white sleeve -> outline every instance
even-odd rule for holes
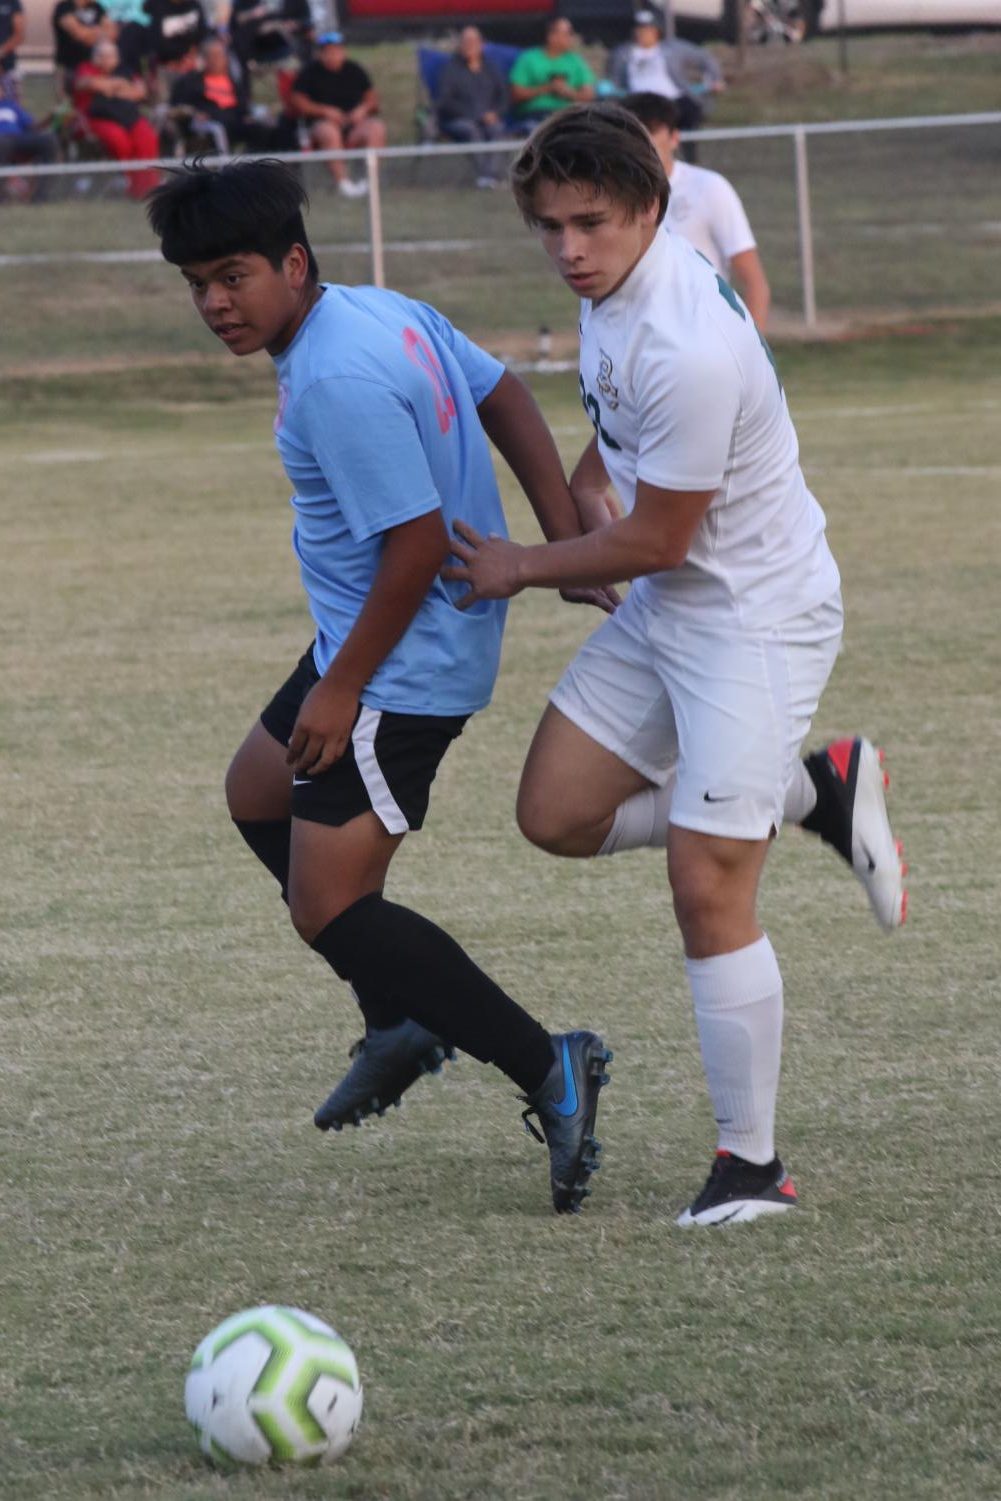
[[[639,351],[634,369],[634,387],[639,427],[636,478],[662,489],[681,491],[717,490],[725,473],[741,401],[741,379],[737,362],[722,336],[710,323],[703,338],[680,349],[670,346],[650,325],[640,330]]]
[[[710,222],[713,236],[724,262],[728,263],[737,255],[756,247],[756,241],[742,203],[736,191],[724,177],[717,175],[712,187]]]

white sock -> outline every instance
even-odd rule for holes
[[[610,830],[597,854],[608,855],[624,850],[646,847],[665,849],[671,801],[676,778],[672,775],[666,786],[649,788],[633,795],[617,807]]]
[[[774,1116],[780,1069],[783,1010],[782,980],[769,938],[765,936],[739,951],[697,960],[685,959],[707,1082],[719,1132],[718,1147],[758,1164],[766,1164],[774,1158]]]
[[[799,824],[813,811],[817,801],[817,791],[803,760],[797,757],[789,784],[786,790],[784,806],[784,823]]]

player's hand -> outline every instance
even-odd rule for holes
[[[565,587],[559,591],[562,599],[567,603],[592,605],[609,614],[614,613],[622,601],[621,596],[613,585],[593,586]]]
[[[456,520],[452,526],[459,539],[451,542],[451,553],[460,560],[460,565],[448,565],[442,569],[442,578],[469,583],[471,591],[458,601],[458,609],[466,609],[481,599],[505,599],[517,594],[524,587],[519,577],[519,560],[523,549],[518,545],[494,535],[485,538],[464,522]]]
[[[286,762],[294,774],[316,776],[330,768],[345,753],[358,712],[358,694],[324,677],[307,694],[301,706],[289,741]]]

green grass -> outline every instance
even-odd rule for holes
[[[288,543],[287,487],[271,448],[267,367],[222,384],[215,367],[61,381],[28,387],[0,408],[4,689],[0,705],[2,1079],[0,1496],[16,1501],[260,1498],[714,1501],[996,1498],[1000,1455],[994,1358],[1001,1319],[991,1164],[996,1157],[998,1019],[997,605],[997,325],[914,338],[780,351],[808,474],[827,509],[849,609],[846,647],[811,738],[862,726],[889,746],[896,821],[912,862],[912,922],[898,938],[881,936],[842,863],[792,831],[771,856],[763,915],[783,965],[788,1009],[780,1139],[803,1197],[798,1216],[733,1232],[683,1235],[672,1218],[705,1174],[712,1131],[661,863],[643,853],[595,866],[550,860],[521,842],[511,817],[518,770],[547,689],[593,619],[542,594],[514,602],[499,693],[443,766],[426,831],[401,851],[390,892],[440,920],[549,1026],[600,1025],[617,1054],[600,1121],[606,1160],[586,1215],[567,1223],[549,1213],[545,1153],[522,1132],[510,1085],[467,1059],[413,1090],[400,1114],[331,1140],[313,1131],[309,1114],[341,1071],[358,1022],[348,994],[293,936],[275,890],[228,825],[220,783],[231,750],[309,636]],[[366,1414],[355,1446],[332,1472],[218,1477],[203,1465],[182,1417],[183,1372],[197,1342],[225,1314],[270,1300],[299,1304],[334,1323],[355,1347],[366,1385]],[[569,460],[587,434],[570,379],[535,383]],[[525,508],[504,484],[516,534],[532,534]]]

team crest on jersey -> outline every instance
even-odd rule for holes
[[[613,364],[611,359],[603,350],[599,350],[600,358],[597,380],[597,387],[607,406],[612,410],[616,410],[619,405],[618,389],[612,382],[612,377]]]

